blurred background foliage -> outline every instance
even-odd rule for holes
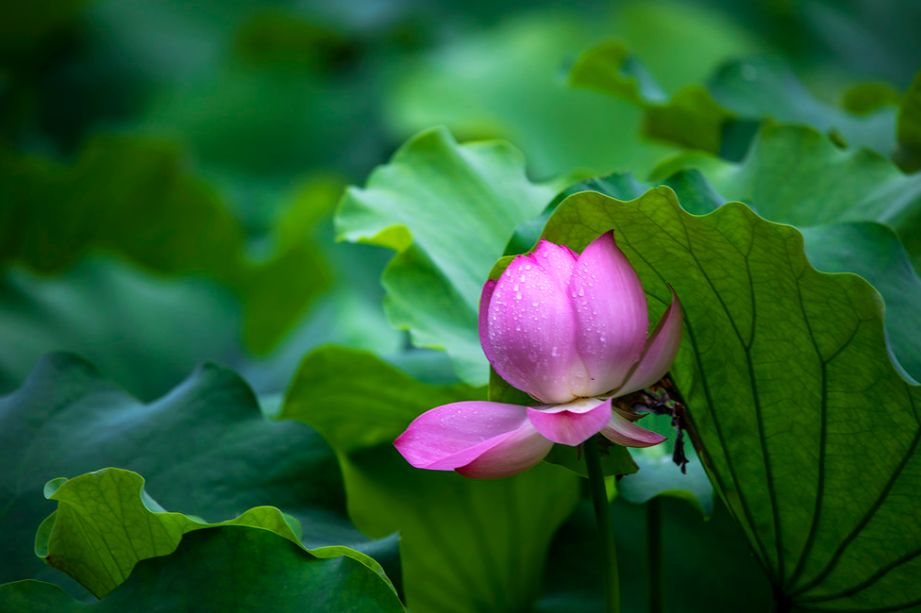
[[[309,349],[328,342],[375,352],[427,382],[448,383],[455,379],[443,354],[410,349],[404,332],[392,329],[383,312],[380,276],[392,253],[376,246],[335,243],[332,216],[345,184],[359,183],[413,134],[435,125],[446,125],[459,141],[503,137],[524,151],[533,180],[629,171],[645,179],[663,158],[690,147],[738,162],[755,132],[751,119],[809,123],[842,140],[875,148],[908,170],[917,169],[921,145],[918,124],[921,82],[911,80],[921,61],[921,4],[908,0],[789,0],[665,2],[476,2],[411,0],[299,1],[59,0],[43,3],[3,1],[0,13],[0,394],[17,389],[44,353],[62,349],[80,354],[133,395],[149,401],[171,390],[201,362],[214,360],[239,372],[262,399],[278,399]],[[724,606],[766,598],[765,586],[723,508],[700,533],[692,528],[702,520],[684,503],[669,500],[664,511],[672,532],[666,563],[687,573],[687,551],[703,552],[702,571],[721,564],[738,588]],[[552,546],[546,595],[539,610],[576,610],[572,591],[593,586],[567,558],[588,522],[570,519]],[[602,52],[616,54],[622,74],[597,73],[585,51],[613,39]],[[707,558],[716,542],[737,553],[738,563]],[[687,133],[688,117],[711,119],[707,133]],[[676,590],[700,590],[699,576],[675,578]],[[642,558],[643,549],[625,528],[622,546]],[[643,586],[626,589],[628,602],[642,603]]]
[[[311,346],[328,340],[393,355],[405,344],[381,318],[378,276],[387,256],[370,247],[334,245],[329,221],[343,184],[360,181],[411,134],[434,125],[447,125],[459,140],[501,137],[523,149],[536,179],[579,171],[595,174],[629,170],[643,177],[676,143],[644,136],[642,105],[570,86],[566,68],[592,44],[616,38],[666,96],[714,77],[733,58],[770,56],[797,75],[824,109],[885,104],[907,88],[921,53],[921,41],[911,33],[921,13],[916,2],[829,1],[516,3],[395,1],[391,2],[177,2],[64,0],[40,5],[5,2],[0,23],[0,261],[3,267],[0,299],[0,390],[15,389],[43,353],[56,348],[77,350],[130,390],[148,399],[171,388],[201,359],[215,359],[243,371],[260,392],[280,392],[301,355]]]

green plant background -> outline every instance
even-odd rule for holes
[[[626,611],[649,610],[655,589],[665,611],[799,610],[892,611],[921,606],[921,8],[908,0],[731,3],[720,0],[602,3],[54,0],[0,5],[0,610],[599,611],[602,579],[577,452],[560,448],[535,470],[500,482],[409,468],[391,442],[416,415],[440,403],[487,397],[526,401],[492,374],[480,349],[475,326],[480,287],[504,257],[527,251],[540,236],[578,248],[610,228],[641,276],[654,319],[663,309],[667,284],[681,295],[688,332],[672,373],[690,410],[691,462],[686,476],[669,461],[674,441],[668,420],[645,422],[673,438],[667,445],[627,455],[622,449],[607,462]]]

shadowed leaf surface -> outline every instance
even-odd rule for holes
[[[0,609],[7,611],[32,611],[38,613],[65,613],[89,611],[114,612],[139,610],[155,612],[190,611],[245,611],[268,610],[294,613],[306,609],[326,613],[362,613],[366,611],[398,612],[404,609],[390,587],[364,565],[348,557],[318,559],[291,541],[269,530],[240,526],[221,526],[196,531],[183,537],[175,552],[167,556],[149,559],[139,563],[127,580],[102,600],[89,603],[74,600],[55,585],[35,580],[18,581],[0,586]]]

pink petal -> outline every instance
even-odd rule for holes
[[[538,463],[550,450],[552,443],[541,436],[528,421],[525,406],[479,401],[466,401],[436,407],[417,417],[394,443],[395,447],[412,466],[432,470],[456,470],[469,476],[481,478],[494,478],[516,474]]]
[[[510,434],[503,440],[480,455],[470,463],[456,469],[458,473],[468,477],[482,479],[495,479],[514,475],[533,467],[541,461],[549,452],[553,443],[540,435],[529,421]]]
[[[481,344],[488,361],[492,362],[489,349],[490,345],[487,341],[488,337],[488,314],[489,306],[497,281],[495,280],[487,280],[483,287],[479,304],[478,327]]]
[[[648,387],[661,379],[669,370],[677,354],[682,334],[682,314],[681,305],[676,293],[672,289],[672,302],[660,320],[655,330],[647,343],[646,348],[639,362],[622,387],[617,390],[616,396],[621,396]]]
[[[530,420],[539,433],[551,441],[572,446],[579,445],[600,431],[611,420],[612,408],[611,399],[601,400],[592,398],[580,400],[569,404],[548,407],[528,408],[527,413]]]
[[[502,274],[492,293],[485,326],[486,338],[482,339],[484,350],[494,369],[509,383],[547,404],[567,402],[575,397],[570,388],[571,370],[582,368],[574,347],[575,329],[574,313],[566,288],[574,260],[570,250],[544,241],[533,254],[516,257]]]
[[[542,268],[547,274],[555,278],[561,289],[567,289],[569,284],[578,255],[565,245],[558,245],[541,239],[531,255],[532,261]]]
[[[586,368],[587,377],[583,379],[576,377],[571,385],[576,396],[597,396],[618,387],[639,358],[645,345],[648,326],[647,304],[641,283],[630,263],[616,245],[612,231],[600,236],[587,246],[578,259],[570,284],[570,296],[575,309],[577,350]]]
[[[615,410],[611,414],[608,424],[601,430],[601,434],[616,444],[629,447],[649,447],[663,442],[667,438],[659,434],[636,425],[621,415]]]

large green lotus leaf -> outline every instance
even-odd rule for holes
[[[539,214],[557,192],[554,186],[532,183],[527,178],[521,154],[506,143],[495,141],[459,145],[443,128],[421,133],[402,146],[389,163],[373,171],[365,188],[350,187],[343,198],[336,220],[339,237],[352,242],[363,242],[387,247],[398,252],[383,274],[383,283],[387,293],[385,307],[394,327],[409,329],[415,346],[444,349],[450,355],[462,379],[473,384],[486,384],[489,370],[476,336],[476,317],[480,291],[496,259],[500,256],[518,224]]]
[[[671,148],[642,139],[640,132],[642,112],[626,101],[608,99],[568,88],[560,73],[567,60],[585,46],[585,39],[603,35],[610,22],[610,17],[590,20],[558,11],[535,12],[499,23],[491,29],[461,39],[426,55],[405,70],[386,102],[386,118],[401,138],[433,125],[446,125],[462,139],[506,138],[524,151],[536,175],[543,177],[585,168],[596,173],[617,170],[644,172]]]
[[[271,531],[298,545],[301,527],[295,520],[287,518],[277,508],[268,506],[254,507],[233,519],[215,523],[209,523],[195,517],[165,510],[144,490],[144,478],[139,474],[121,469],[108,468],[71,479],[61,478],[50,481],[45,485],[45,497],[58,503],[57,510],[42,523],[37,534],[35,548],[37,555],[51,566],[63,571],[79,582],[100,599],[126,580],[137,563],[149,558],[167,555],[173,552],[188,532],[222,526],[248,526]],[[389,581],[378,563],[366,555],[347,547],[329,546],[307,551],[316,558],[322,559],[346,556],[365,566],[389,586]]]
[[[664,164],[654,173],[654,177],[668,176],[680,168],[699,168],[718,192],[727,198],[747,202],[761,215],[769,219],[802,227],[850,221],[877,221],[894,229],[911,256],[916,269],[921,267],[921,236],[914,230],[921,221],[921,175],[905,175],[890,161],[868,150],[841,150],[826,137],[811,129],[788,126],[765,126],[760,132],[745,160],[738,165],[699,155],[681,156]]]
[[[338,453],[344,471],[350,516],[363,531],[372,536],[401,532],[401,559],[407,604],[413,611],[445,613],[476,611],[527,611],[540,592],[542,568],[550,539],[577,502],[579,478],[557,467],[544,464],[513,478],[491,481],[468,480],[454,473],[412,469],[391,444],[413,419],[427,409],[450,402],[482,397],[483,391],[464,386],[420,383],[369,353],[331,347],[309,354],[288,391],[280,417],[305,422],[320,431]]]
[[[263,260],[255,261],[247,256],[243,229],[210,185],[190,171],[178,148],[166,142],[135,137],[109,136],[94,139],[70,167],[7,152],[0,152],[0,264],[20,263],[45,275],[69,270],[89,253],[114,253],[159,274],[208,276],[229,288],[242,300],[245,314],[243,338],[254,352],[268,352],[284,335],[329,282],[328,268],[320,252],[310,244],[312,227],[301,230],[301,242],[290,241]]]
[[[0,476],[0,576],[5,581],[35,576],[43,568],[32,552],[32,536],[53,505],[42,498],[42,484],[61,475],[76,475],[110,465],[144,473],[148,486],[167,508],[180,509],[210,521],[235,516],[254,506],[270,504],[284,509],[303,523],[303,541],[310,546],[338,544],[358,545],[367,541],[345,518],[345,494],[334,454],[316,433],[294,424],[275,423],[264,418],[250,388],[233,372],[214,366],[203,366],[166,396],[145,405],[103,379],[85,361],[64,353],[45,357],[23,386],[13,394],[0,399],[0,458],[5,469]]]
[[[921,339],[915,333],[921,326],[921,315],[916,305],[921,304],[921,280],[915,272],[909,256],[893,231],[887,227],[874,222],[852,222],[848,223],[831,223],[800,228],[804,235],[807,257],[816,268],[825,272],[852,272],[863,276],[880,292],[886,304],[885,319],[887,338],[894,361],[911,378],[921,381]],[[696,214],[706,214],[725,203],[726,199],[696,170],[681,170],[664,180],[664,184],[676,191],[683,209]],[[620,199],[627,200],[637,198],[652,186],[638,181],[627,175],[612,175],[604,178],[580,182],[568,189],[567,193],[592,190]],[[531,244],[538,238],[530,235],[519,238]]]
[[[197,611],[211,612],[268,610],[292,613],[307,610],[325,613],[362,613],[366,611],[398,612],[403,608],[391,587],[378,575],[351,557],[318,558],[299,545],[271,530],[237,525],[224,525],[199,530],[184,536],[174,553],[140,562],[127,580],[102,600],[90,603],[74,600],[56,585],[34,580],[19,581],[0,585],[0,609],[7,611],[25,611],[45,613],[148,611],[152,612]]]
[[[671,284],[683,301],[687,335],[672,373],[689,403],[693,431],[714,485],[750,540],[781,601],[826,610],[888,610],[918,602],[921,530],[904,520],[919,513],[916,491],[921,469],[916,450],[921,437],[921,418],[916,407],[921,394],[901,377],[888,360],[880,296],[858,275],[817,273],[805,257],[802,236],[793,228],[764,221],[741,203],[730,203],[701,218],[683,212],[670,188],[659,188],[630,203],[589,192],[578,193],[561,204],[547,225],[544,238],[580,249],[601,232],[614,228],[621,247],[646,283],[650,299],[664,305],[668,298],[663,282]]]

